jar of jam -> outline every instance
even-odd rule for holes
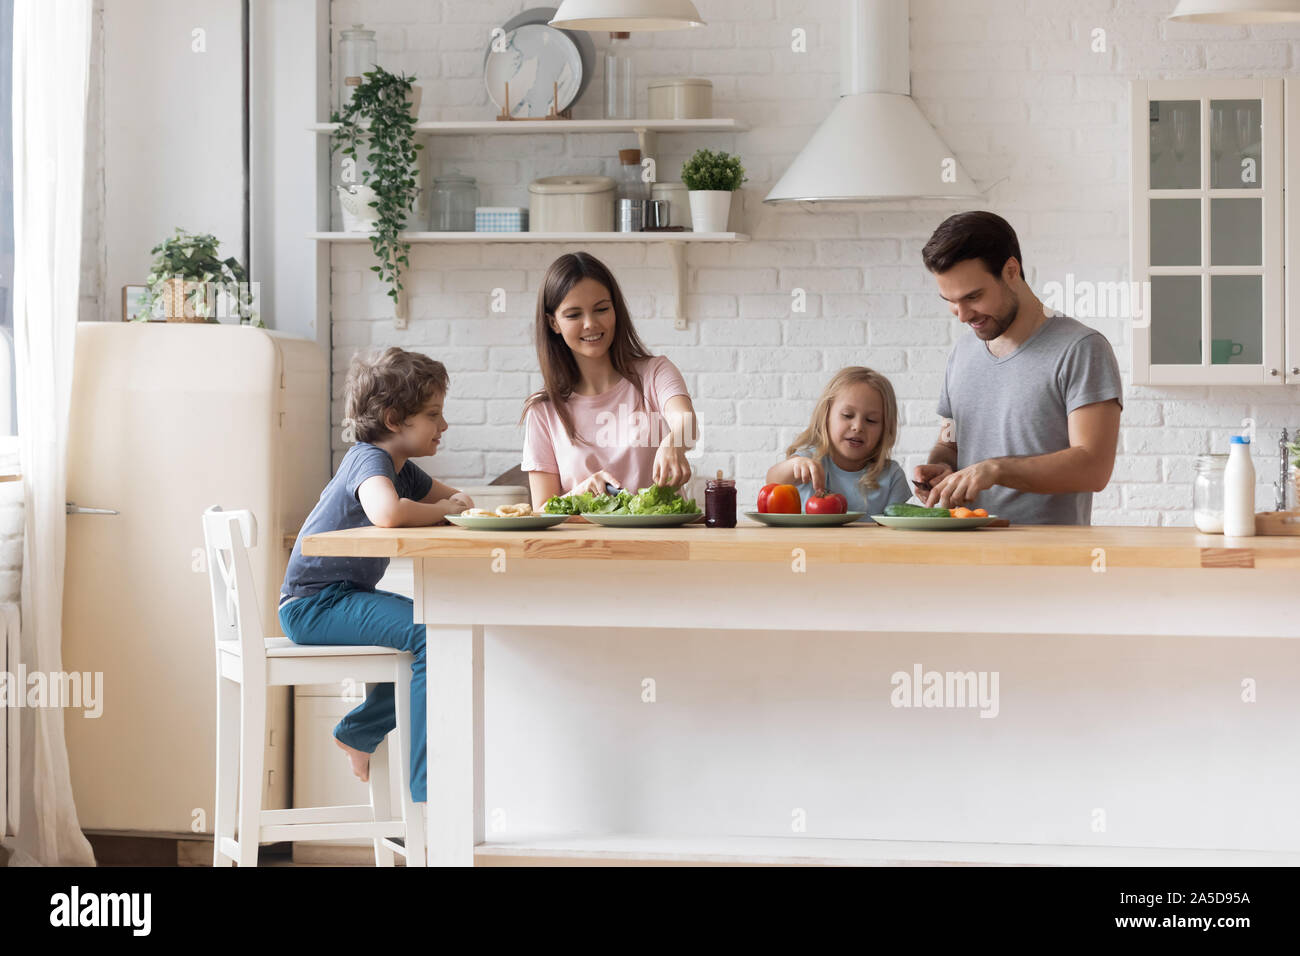
[[[736,524],[736,490],[734,480],[724,479],[719,469],[716,478],[707,480],[705,494],[705,526],[710,527],[734,528]]]

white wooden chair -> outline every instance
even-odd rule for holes
[[[412,655],[392,648],[366,645],[299,645],[284,637],[265,638],[247,550],[256,545],[257,531],[254,516],[247,510],[226,512],[214,505],[202,515],[213,606],[217,681],[216,789],[213,866],[256,866],[260,842],[373,838],[377,866],[394,866],[394,851],[403,855],[408,866],[427,866],[422,808],[410,799],[410,686]],[[364,684],[393,681],[401,786],[401,817],[392,818],[387,739],[371,754],[369,779],[370,805],[262,810],[267,687],[342,682],[349,679]]]

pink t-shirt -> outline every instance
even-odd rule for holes
[[[670,422],[663,415],[664,404],[674,395],[690,395],[678,368],[664,356],[654,356],[635,366],[642,378],[645,400],[639,409],[634,385],[626,379],[602,394],[591,396],[573,394],[566,400],[577,436],[586,443],[572,443],[557,412],[549,401],[538,402],[528,409],[521,470],[558,473],[562,493],[598,470],[607,471],[632,493],[652,484],[653,464],[660,443],[670,430]]]

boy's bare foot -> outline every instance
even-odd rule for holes
[[[353,748],[334,738],[337,745],[347,753],[353,774],[363,782],[368,782],[369,774],[370,754]]]

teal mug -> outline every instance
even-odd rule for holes
[[[1229,364],[1232,358],[1241,355],[1244,350],[1244,344],[1230,339],[1212,339],[1212,364]]]

